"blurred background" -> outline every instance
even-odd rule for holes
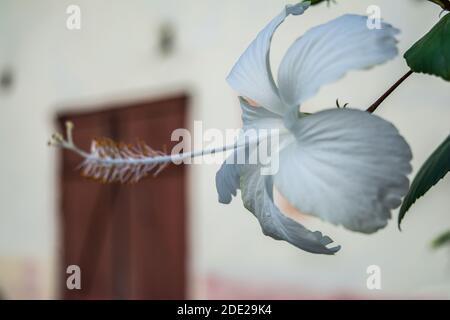
[[[204,129],[217,128],[221,130],[241,127],[240,112],[236,95],[225,82],[225,77],[239,56],[256,35],[288,2],[281,0],[128,0],[0,0],[0,226],[0,297],[8,299],[107,298],[277,299],[330,298],[450,298],[450,253],[446,250],[432,251],[429,241],[450,226],[449,211],[450,186],[448,177],[434,188],[409,211],[401,233],[396,226],[397,210],[388,227],[370,236],[351,232],[311,218],[304,218],[304,225],[329,235],[343,249],[335,256],[312,255],[263,235],[256,219],[243,206],[239,196],[229,205],[218,204],[215,186],[215,173],[220,165],[171,166],[155,179],[149,178],[134,186],[104,185],[81,178],[75,169],[81,160],[74,155],[46,147],[47,140],[68,118],[75,123],[75,141],[87,148],[92,137],[106,136],[130,142],[139,137],[155,148],[171,147],[170,134],[178,126],[192,129],[194,120],[202,120]],[[399,46],[401,54],[394,60],[369,72],[352,72],[339,82],[325,87],[302,108],[308,113],[335,106],[336,98],[354,108],[365,109],[408,69],[401,55],[436,23],[440,10],[435,4],[417,0],[337,0],[337,4],[315,6],[301,17],[288,18],[275,35],[271,54],[274,71],[291,42],[309,28],[346,13],[365,14],[369,5],[380,5],[382,17],[401,30]],[[448,135],[450,114],[450,84],[436,77],[414,74],[377,110],[377,114],[393,122],[411,145],[414,154],[412,178],[428,156]],[[66,27],[66,8],[76,4],[81,10],[81,30],[71,30]],[[68,265],[80,265],[82,290],[67,290]],[[378,265],[381,271],[381,290],[369,290],[366,285],[369,265]]]

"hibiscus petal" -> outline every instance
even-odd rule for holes
[[[377,116],[362,111],[351,109],[334,109],[324,111],[299,119],[291,129],[297,140],[282,150],[280,154],[279,170],[274,179],[276,187],[291,204],[301,211],[321,218],[334,224],[342,225],[348,229],[365,233],[372,233],[386,225],[391,216],[391,210],[399,206],[402,198],[407,192],[409,184],[407,176],[411,171],[410,161],[412,157],[409,146],[393,125]]]
[[[278,77],[279,92],[283,101],[290,106],[297,106],[316,94],[321,86],[339,79],[352,69],[365,69],[384,62],[396,56],[397,52],[395,36],[399,31],[386,23],[381,23],[381,29],[368,29],[367,24],[367,17],[356,15],[344,15],[325,24],[312,28],[294,42],[287,52],[280,65]]]
[[[283,105],[278,95],[278,91],[274,82],[269,62],[269,57],[270,45],[273,34],[277,28],[289,14],[300,15],[308,8],[309,3],[298,3],[300,4],[286,6],[281,13],[277,16],[259,33],[255,39],[241,56],[229,74],[227,80],[231,87],[239,93],[239,95],[247,97],[255,101],[260,105],[275,113],[283,114]]]
[[[225,204],[229,204],[235,195],[236,197],[237,191],[240,187],[240,166],[231,160],[235,161],[236,156],[233,151],[233,154],[225,160],[220,169],[217,171],[215,179],[216,183],[216,189],[218,194],[219,202]]]
[[[294,220],[284,215],[275,204],[273,200],[273,183],[272,176],[261,176],[260,171],[262,166],[254,164],[233,164],[226,161],[221,167],[216,175],[216,186],[219,197],[219,202],[227,204],[231,202],[233,196],[236,196],[237,190],[241,188],[241,194],[244,205],[247,209],[253,213],[258,220],[264,234],[278,240],[284,240],[303,250],[314,253],[327,254],[333,254],[339,250],[339,246],[329,248],[326,246],[333,242],[328,236],[324,236],[318,231],[312,232]],[[236,161],[236,155],[241,149],[232,154],[227,160],[232,160]],[[249,148],[246,151],[247,160],[249,156]],[[252,148],[253,153],[258,149]]]
[[[227,204],[231,202],[233,196],[235,196],[240,184],[240,168],[243,164],[248,163],[250,144],[245,148],[241,148],[233,152],[224,162],[216,174],[216,187],[218,194],[220,203]],[[261,129],[279,129],[280,131],[287,132],[284,126],[282,117],[262,107],[253,107],[244,99],[240,97],[240,102],[242,113],[243,130],[237,139],[238,143],[245,143],[244,133],[251,129],[254,129],[256,134]],[[238,158],[244,160],[244,163],[238,164]],[[241,152],[246,152],[240,157],[237,155]],[[256,146],[252,145],[252,149]]]
[[[240,98],[240,103],[242,114],[243,130],[254,129],[274,129],[285,130],[283,120],[279,115],[268,110],[262,107],[256,107],[252,106],[248,103],[242,98]]]
[[[322,254],[332,255],[340,249],[340,246],[328,248],[327,245],[333,242],[328,236],[323,236],[321,232],[317,231],[313,232],[307,229],[299,223],[283,214],[274,203],[273,198],[273,183],[272,176],[260,176],[260,166],[256,165],[246,165],[242,167],[241,185],[242,199],[245,207],[255,215],[259,222],[264,234],[278,240],[284,240],[299,248],[308,252]]]

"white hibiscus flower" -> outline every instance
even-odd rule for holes
[[[308,7],[308,3],[289,5],[262,30],[239,59],[227,79],[232,88],[239,93],[243,115],[243,129],[256,128],[260,129],[283,128],[279,152],[279,171],[272,176],[261,175],[259,164],[223,164],[215,177],[220,202],[228,203],[240,188],[244,206],[256,216],[265,234],[279,240],[284,240],[303,250],[314,253],[334,254],[341,246],[328,247],[332,240],[318,231],[312,232],[280,211],[273,201],[273,186],[298,210],[351,230],[366,233],[371,233],[385,227],[393,209],[399,206],[409,187],[408,175],[411,171],[411,152],[409,146],[391,123],[367,112],[353,109],[331,109],[306,116],[299,112],[299,106],[314,95],[324,85],[340,78],[348,71],[354,69],[365,69],[384,62],[396,56],[397,52],[395,36],[399,31],[384,22],[381,29],[368,29],[366,25],[367,16],[345,15],[322,25],[313,28],[296,40],[288,50],[279,67],[277,85],[273,79],[269,61],[270,44],[274,32],[288,15],[301,15]],[[249,100],[255,102],[259,107],[250,106]]]

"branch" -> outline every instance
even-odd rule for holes
[[[393,85],[376,101],[369,107],[366,111],[370,113],[373,113],[384,100],[399,87],[401,83],[405,81],[413,72],[414,71],[410,70],[404,75]]]

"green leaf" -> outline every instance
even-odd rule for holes
[[[428,0],[440,6],[441,8],[446,10],[450,10],[450,0]]]
[[[437,249],[445,245],[450,245],[450,230],[447,231],[441,234],[432,241],[432,247],[433,249]]]
[[[450,134],[443,143],[433,152],[420,169],[412,183],[410,189],[403,202],[398,219],[398,224],[400,228],[401,222],[409,208],[414,204],[416,200],[422,196],[441,179],[443,178],[450,169]]]
[[[415,72],[436,75],[450,82],[450,14],[447,14],[423,37],[412,46],[404,55],[404,57],[409,67]]]

